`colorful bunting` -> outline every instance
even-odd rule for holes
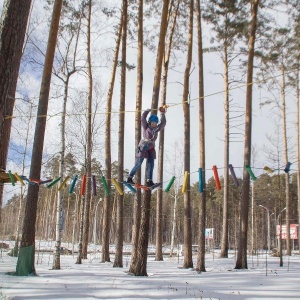
[[[108,186],[106,180],[104,176],[101,176],[101,180],[104,187],[105,192],[108,197],[110,194]]]
[[[120,195],[123,195],[123,192],[121,188],[117,182],[114,178],[111,178],[112,183],[113,183],[116,188],[116,189]]]
[[[69,189],[69,194],[72,194],[77,180],[78,179],[78,175],[75,175],[73,178],[71,185]]]
[[[53,181],[48,185],[47,184],[47,188],[49,188],[53,186],[58,182],[60,181],[61,177],[59,177]],[[42,183],[47,183],[45,181]],[[40,183],[41,185],[41,182]]]
[[[19,181],[23,186],[25,185],[24,181],[26,181],[30,184],[36,184],[40,185],[42,184],[49,183],[46,188],[50,188],[52,187],[61,180],[61,177],[56,178],[55,180],[51,179],[47,179],[45,180],[28,178],[23,175],[19,175],[16,173],[12,174],[10,170],[6,173],[2,171],[3,176],[0,178],[1,182],[6,183],[10,183],[15,187],[15,182]],[[198,170],[198,189],[201,194],[204,190],[203,172],[205,172],[201,167]],[[221,190],[221,186],[218,174],[217,166],[215,164],[212,168],[216,186],[216,190]],[[235,186],[239,186],[239,182],[237,178],[232,164],[229,164],[228,167]],[[182,188],[182,193],[185,193],[187,188],[189,172],[185,171],[184,176]],[[96,176],[93,174],[91,178],[92,182],[92,191],[94,196],[98,195],[97,194]],[[105,193],[108,197],[110,194],[106,179],[102,174],[101,181],[103,185]],[[86,187],[86,175],[83,175],[82,182],[80,190],[80,195],[84,196]],[[113,177],[111,181],[120,195],[123,195],[123,190],[119,184]],[[74,190],[76,183],[78,179],[78,175],[74,175],[73,179],[69,189],[69,193],[72,194]],[[245,168],[248,173],[253,181],[257,179],[249,165],[245,165]],[[165,192],[169,192],[176,178],[175,176],[172,176],[166,188],[165,187]],[[60,185],[58,189],[60,191],[66,186],[67,182],[70,178],[70,176],[67,176]],[[123,183],[131,192],[136,193],[136,189],[125,181]],[[284,168],[284,172],[287,173],[290,171],[291,162],[288,162]],[[266,165],[263,169],[271,175],[274,171]]]
[[[182,189],[182,193],[185,193],[186,191],[188,180],[188,175],[189,175],[188,171],[185,171],[183,183]]]
[[[23,187],[25,184],[22,178],[16,173],[14,173],[14,175],[17,179],[22,185]]]
[[[233,181],[235,186],[239,186],[239,182],[238,181],[233,167],[232,164],[230,164],[228,165]]]
[[[250,166],[248,165],[245,166],[245,167],[250,176],[253,181],[255,181],[257,179],[252,171]]]
[[[169,192],[171,187],[172,186],[174,182],[176,177],[174,175],[169,182],[165,190],[165,192]]]
[[[212,168],[214,177],[217,190],[221,190],[221,187],[218,174],[217,167],[214,165]]]
[[[198,171],[199,180],[198,189],[201,194],[203,191],[203,172],[202,168],[199,168]]]
[[[68,175],[63,181],[60,186],[59,185],[58,191],[61,191],[66,184],[70,177]]]
[[[136,193],[136,189],[131,185],[129,184],[125,181],[123,181],[123,183],[127,188],[131,190],[131,192]]]
[[[14,177],[10,170],[8,172],[10,180],[12,185],[15,186],[15,182]]]
[[[82,177],[82,179],[80,191],[80,195],[83,196],[85,195],[86,185],[86,175],[85,173]]]
[[[266,165],[263,169],[269,173],[272,174],[274,171],[267,166]]]

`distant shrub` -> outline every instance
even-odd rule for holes
[[[9,244],[2,242],[0,242],[0,249],[8,249],[9,248]]]

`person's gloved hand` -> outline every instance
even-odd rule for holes
[[[160,107],[159,106],[159,110],[162,114],[166,112],[168,107],[168,105],[164,105]]]

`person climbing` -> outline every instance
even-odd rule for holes
[[[140,168],[145,158],[147,159],[147,165],[146,178],[147,176],[146,186],[150,187],[154,185],[152,178],[153,178],[154,161],[156,158],[155,142],[158,136],[158,132],[163,130],[166,124],[165,110],[162,106],[160,109],[161,114],[160,123],[158,118],[156,114],[151,114],[147,122],[147,116],[151,110],[149,109],[143,112],[141,117],[142,135],[143,137],[139,143],[136,156],[137,157],[136,162],[129,174],[129,176],[127,179],[127,183],[131,184],[135,184],[133,178],[136,173]]]

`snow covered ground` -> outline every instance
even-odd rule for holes
[[[36,268],[38,276],[21,277],[5,275],[6,271],[15,271],[17,259],[9,256],[3,251],[0,256],[0,299],[220,299],[224,300],[231,299],[262,299],[266,300],[281,299],[300,299],[300,256],[296,254],[290,257],[284,256],[284,266],[279,268],[279,258],[268,256],[266,261],[265,253],[258,256],[248,257],[248,270],[235,270],[235,257],[233,252],[228,259],[219,259],[217,253],[206,254],[206,272],[198,273],[191,269],[182,269],[183,257],[164,257],[164,261],[155,261],[154,256],[149,256],[147,267],[148,277],[136,277],[127,274],[130,263],[130,255],[123,255],[123,268],[113,268],[113,254],[111,258],[112,263],[100,263],[100,252],[92,252],[87,260],[83,260],[83,265],[76,265],[76,255],[61,255],[61,270],[52,270],[52,252],[41,252],[36,257]],[[196,266],[196,256],[194,256],[194,266]]]

